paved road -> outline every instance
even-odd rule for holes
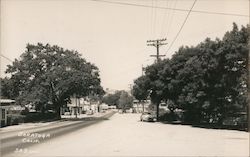
[[[117,113],[109,119],[95,125],[80,129],[63,136],[58,137],[33,146],[28,149],[26,153],[22,152],[17,152],[10,155],[15,156],[31,156],[33,157],[37,156],[50,157],[55,156],[59,157],[86,156],[235,156],[249,156],[249,133],[240,131],[224,130],[208,129],[196,128],[189,126],[155,123],[139,122],[139,114],[119,114]]]
[[[11,154],[17,150],[20,153],[26,151],[30,147],[34,145],[37,145],[41,143],[45,143],[47,141],[60,136],[65,135],[72,132],[90,125],[95,124],[104,120],[106,120],[114,114],[112,111],[110,112],[93,117],[87,117],[80,119],[73,119],[62,121],[52,122],[47,125],[44,125],[36,127],[24,128],[16,130],[5,128],[0,132],[1,134],[1,155],[5,156],[12,155],[10,156],[15,156],[18,154]]]

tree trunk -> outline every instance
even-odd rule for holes
[[[57,105],[56,108],[56,119],[61,119],[60,105]]]
[[[54,101],[53,103],[55,108],[56,117],[54,118],[58,119],[61,119],[61,115],[60,108],[61,110],[60,106],[61,107],[59,102]]]
[[[144,114],[144,99],[142,102],[143,111],[142,111]]]
[[[50,82],[50,87],[51,91],[50,95],[51,93],[52,102],[55,108],[56,116],[55,118],[57,119],[61,119],[61,115],[60,110],[61,105],[59,100],[56,95],[54,90],[54,86],[53,82]]]
[[[139,110],[139,103],[137,103],[137,108],[136,113],[140,113]],[[141,102],[140,100],[139,102]]]
[[[156,110],[156,115],[157,117],[156,116],[158,122],[159,120],[159,104],[161,104],[157,102],[156,107],[157,107]]]

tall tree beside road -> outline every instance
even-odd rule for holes
[[[107,104],[110,105],[114,105],[118,107],[119,103],[120,95],[121,95],[121,91],[117,91],[113,94],[109,94],[105,95],[102,99],[102,102]]]
[[[165,87],[164,83],[161,78],[161,75],[159,75],[160,71],[163,70],[163,64],[165,62],[160,61],[152,65],[147,67],[146,70],[145,74],[149,79],[150,80],[148,86],[149,84],[150,90],[150,94],[151,102],[156,106],[156,110],[157,122],[159,119],[159,106],[162,100],[163,100],[164,92],[163,92]]]
[[[44,108],[44,104],[51,102],[60,119],[60,108],[68,102],[70,97],[74,94],[78,96],[86,96],[92,93],[99,94],[103,94],[103,90],[100,84],[99,72],[97,67],[83,59],[79,53],[75,51],[71,50],[64,49],[55,45],[53,46],[48,44],[44,45],[40,43],[36,45],[27,44],[26,50],[21,56],[19,60],[15,59],[12,65],[8,65],[6,72],[11,74],[10,81],[15,82],[15,86],[10,87],[19,93],[17,100],[20,104],[24,104],[28,102],[32,102],[36,104],[38,108]]]
[[[143,113],[144,111],[144,101],[147,100],[148,97],[150,92],[149,81],[147,77],[146,76],[142,76],[138,78],[134,81],[134,84],[132,90],[132,94],[135,98],[135,99],[139,100],[139,103],[142,103],[143,107]]]
[[[153,103],[157,104],[162,100],[166,101],[171,100],[173,108],[183,109],[185,120],[192,123],[199,123],[204,122],[221,124],[226,118],[231,116],[238,112],[246,111],[247,105],[247,57],[249,49],[248,45],[249,41],[249,26],[238,29],[237,25],[233,23],[233,29],[224,35],[223,39],[212,40],[208,38],[204,41],[194,47],[181,47],[173,56],[170,60],[168,59],[163,60],[150,66],[146,69],[145,76],[149,81],[145,85],[150,86],[149,88],[151,91],[150,96]],[[146,90],[142,88],[139,90]]]
[[[110,105],[115,105],[118,109],[122,109],[124,111],[127,109],[132,108],[133,101],[133,97],[127,92],[123,90],[119,91],[117,91],[113,94],[108,94],[103,97],[102,102],[107,104]]]
[[[133,97],[131,95],[130,96],[128,92],[124,91],[122,91],[119,99],[119,103],[118,107],[120,110],[121,108],[123,112],[125,112],[127,108],[128,109],[132,108],[133,101]]]
[[[219,111],[222,115],[220,121],[221,121],[229,114],[233,114],[237,111],[245,111],[247,106],[246,97],[247,99],[247,79],[248,81],[247,74],[247,58],[249,51],[249,47],[248,42],[249,44],[250,27],[243,27],[239,30],[236,24],[233,25],[233,30],[226,33],[222,41],[221,47],[217,53],[219,60],[219,65],[221,72],[222,70],[223,75],[221,79],[221,84],[222,84],[221,88],[223,91],[222,93],[218,93],[221,98],[217,101],[221,103],[219,104],[224,104],[223,108],[220,108]]]

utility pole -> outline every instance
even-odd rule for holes
[[[132,91],[133,85],[134,84],[129,84],[130,93]]]
[[[75,102],[75,118],[77,118],[78,111],[77,98],[76,94],[74,94]]]
[[[165,37],[164,39],[150,40],[147,41],[148,45],[147,43],[147,46],[152,46],[156,47],[156,51],[157,49],[156,54],[157,55],[149,55],[152,57],[156,57],[156,62],[158,63],[160,61],[160,57],[164,57],[166,55],[160,55],[159,52],[159,47],[163,45],[166,45],[168,43],[164,43],[162,42],[167,40]]]
[[[143,76],[146,69],[147,68],[142,65],[142,76]]]
[[[159,47],[163,45],[165,45],[168,43],[162,43],[168,39],[164,38],[162,39],[152,40],[148,40],[147,43],[148,43],[147,46],[152,46],[156,47],[156,55],[149,55],[152,57],[156,57],[156,63],[158,63],[160,61],[160,57],[164,57],[166,55],[160,55],[159,52]],[[159,110],[160,100],[158,100],[158,102],[154,102],[156,106],[156,117],[158,122],[159,120]]]

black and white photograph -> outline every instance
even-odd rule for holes
[[[249,115],[250,89],[250,73],[249,69],[250,53],[250,0],[0,0],[0,157],[7,157],[250,157]]]

